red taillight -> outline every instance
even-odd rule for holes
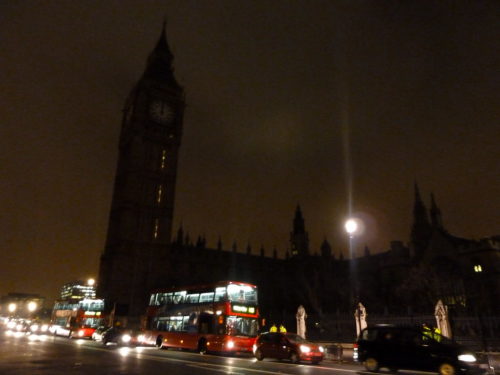
[[[357,349],[358,348],[358,344],[356,343],[354,343],[353,346],[354,349]]]

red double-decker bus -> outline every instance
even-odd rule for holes
[[[100,299],[84,299],[77,301],[70,301],[62,300],[56,301],[52,313],[50,330],[53,334],[70,337],[86,338],[90,338],[97,327],[105,325],[106,319],[104,312],[104,300]]]
[[[145,339],[147,344],[154,345],[160,348],[179,348],[195,350],[201,353],[212,352],[222,353],[251,352],[259,329],[259,317],[257,287],[247,283],[231,281],[223,281],[208,285],[183,287],[153,291],[150,296],[150,300],[146,315],[145,326]]]

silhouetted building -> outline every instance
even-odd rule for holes
[[[183,125],[184,93],[173,74],[173,56],[167,43],[164,27],[156,46],[149,56],[144,73],[125,102],[119,146],[119,154],[106,242],[100,265],[98,295],[117,313],[136,319],[145,312],[149,290],[159,288],[234,279],[259,285],[260,290],[259,301],[264,314],[295,314],[298,305],[303,305],[307,311],[319,314],[352,310],[354,304],[351,286],[354,281],[359,282],[359,298],[370,311],[432,311],[438,297],[449,305],[465,309],[471,308],[471,303],[488,311],[498,311],[500,270],[500,237],[494,237],[477,241],[458,238],[449,234],[444,227],[441,213],[432,194],[429,214],[415,182],[413,218],[408,244],[393,240],[386,252],[373,252],[366,248],[363,256],[356,259],[357,280],[353,280],[350,261],[342,256],[343,249],[332,249],[325,237],[317,256],[310,253],[308,232],[300,205],[296,207],[290,234],[290,246],[284,259],[277,258],[277,249],[253,251],[249,244],[239,252],[236,240],[226,249],[220,236],[215,249],[207,248],[205,235],[190,236],[181,224],[175,237],[171,240],[178,157]],[[333,253],[341,254],[337,260]]]

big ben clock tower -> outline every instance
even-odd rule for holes
[[[166,270],[172,227],[178,155],[181,142],[183,118],[185,104],[183,90],[174,77],[172,65],[173,57],[166,40],[164,23],[161,35],[155,47],[149,56],[144,73],[127,98],[124,108],[119,145],[119,153],[105,248],[100,264],[98,294],[105,299],[108,306],[114,308],[116,314],[131,317],[137,317],[145,312],[146,300],[149,290]]]

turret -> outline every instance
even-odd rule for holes
[[[309,254],[309,243],[308,234],[305,230],[305,224],[299,204],[297,206],[293,223],[293,229],[290,235],[291,249],[292,256],[303,256]]]

